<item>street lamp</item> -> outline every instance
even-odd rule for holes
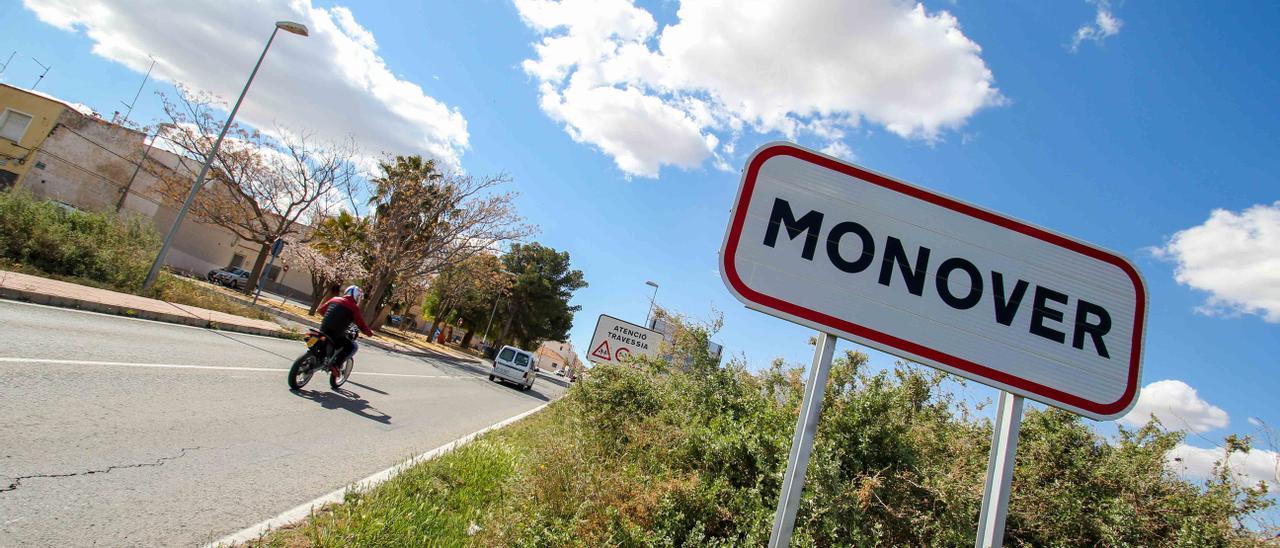
[[[659,287],[658,284],[652,281],[646,281],[645,284],[654,288],[650,303],[649,311],[646,316],[645,326],[646,328],[650,327],[649,324],[650,317],[652,313],[656,299],[656,295]]]
[[[199,190],[203,184],[207,174],[225,136],[228,131],[257,72],[278,31],[282,30],[305,37],[309,35],[307,27],[297,22],[277,21],[269,39],[251,73],[225,124],[207,156],[190,191],[163,241],[162,246],[143,284],[144,291],[150,288],[154,283],[174,237]]]
[[[501,290],[496,297],[494,303],[482,340],[482,346],[487,347],[488,345],[488,336],[494,317],[496,313],[496,309],[503,296]],[[500,273],[509,277],[514,278],[515,274],[501,268]]]

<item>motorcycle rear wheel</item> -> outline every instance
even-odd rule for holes
[[[309,381],[313,375],[315,366],[315,362],[318,358],[312,353],[308,352],[293,363],[289,371],[288,382],[290,389],[296,391],[302,389]]]

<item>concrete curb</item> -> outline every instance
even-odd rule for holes
[[[87,300],[4,287],[0,287],[0,299],[21,301],[50,306],[84,310],[133,318],[226,331],[287,339],[297,338],[292,334],[281,330],[270,330],[256,327],[217,322],[181,314],[141,310]]]
[[[311,516],[314,511],[330,504],[343,503],[348,492],[370,489],[395,477],[410,467],[442,456],[472,441],[483,434],[509,425],[545,409],[550,404],[545,404],[499,422],[383,470],[352,484],[300,505],[278,515],[203,546],[203,548],[233,547],[263,537],[272,530],[300,522]]]

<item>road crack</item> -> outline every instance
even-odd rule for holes
[[[188,451],[202,449],[198,446],[194,447],[182,448],[177,455],[158,458],[154,461],[131,464],[115,465],[100,469],[94,469],[78,472],[50,474],[37,474],[11,478],[8,486],[0,489],[0,493],[17,490],[23,480],[43,478],[60,478],[82,476],[108,473],[114,470],[133,468],[156,467],[185,456]]]

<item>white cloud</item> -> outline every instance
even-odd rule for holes
[[[697,124],[682,111],[633,88],[594,87],[586,88],[571,86],[561,95],[553,90],[544,90],[541,107],[554,119],[566,122],[569,133],[575,141],[593,144],[614,158],[618,166],[626,173],[656,178],[661,163],[688,168],[697,166],[715,146],[715,136],[701,134]]]
[[[1198,433],[1226,427],[1230,421],[1226,411],[1203,400],[1194,388],[1179,380],[1161,380],[1146,385],[1142,390],[1138,401],[1130,412],[1119,420],[1134,427],[1144,425],[1151,416],[1155,417],[1169,430],[1181,430]]]
[[[822,153],[844,160],[855,160],[855,155],[851,148],[841,141],[833,141],[825,147],[820,150]]]
[[[959,127],[978,110],[1004,101],[980,55],[981,48],[961,32],[958,20],[946,11],[927,13],[923,5],[894,0],[809,0],[804,2],[705,0],[681,0],[676,22],[660,30],[651,13],[626,0],[514,0],[525,23],[543,36],[523,70],[539,81],[543,110],[577,140],[600,147],[628,174],[655,177],[661,165],[695,168],[708,158],[720,166],[729,147],[716,151],[717,143],[734,143],[741,131],[779,132],[790,138],[809,133],[831,143],[865,120],[903,137],[936,141],[945,130]],[[645,116],[586,116],[607,102],[610,107]]]
[[[1280,494],[1280,452],[1254,448],[1248,453],[1233,452],[1227,462],[1235,478],[1245,485],[1254,486],[1261,481],[1266,481],[1270,494]],[[1215,464],[1224,458],[1224,448],[1220,447],[1209,449],[1192,446],[1182,443],[1175,447],[1167,457],[1167,466],[1174,472],[1202,480],[1210,477]]]
[[[1237,213],[1221,209],[1214,210],[1204,224],[1176,232],[1164,246],[1153,250],[1156,256],[1176,262],[1175,278],[1179,283],[1210,293],[1207,302],[1197,310],[1208,315],[1258,314],[1271,323],[1280,323],[1280,200],[1270,205],[1259,204]]]
[[[395,76],[379,55],[374,35],[358,23],[347,7],[313,7],[309,0],[170,2],[150,2],[143,0],[23,0],[40,20],[68,31],[81,31],[94,43],[93,53],[143,73],[154,55],[157,62],[152,76],[214,94],[229,102],[235,101],[276,20],[293,20],[307,25],[312,36],[305,37],[279,32],[237,118],[266,131],[277,124],[294,131],[309,130],[334,141],[352,135],[371,153],[420,153],[456,168],[468,144],[467,122],[460,112],[427,95],[418,85]]]
[[[1073,53],[1077,51],[1081,43],[1087,40],[1101,45],[1105,39],[1118,34],[1124,22],[1113,15],[1108,0],[1087,0],[1096,6],[1095,20],[1078,28],[1072,38],[1070,49]]]

